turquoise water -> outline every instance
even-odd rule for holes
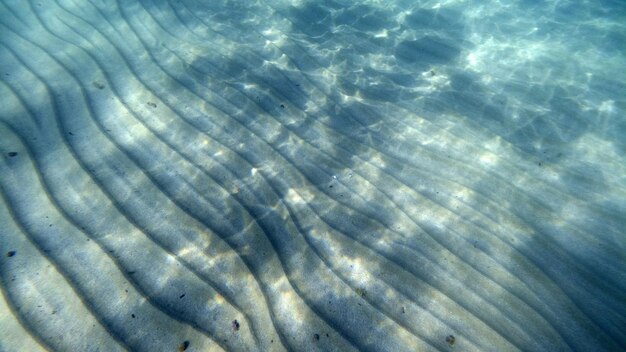
[[[205,351],[209,350],[376,351],[616,351],[626,347],[626,87],[626,3],[619,1],[220,1],[1,0],[0,13],[0,351]]]

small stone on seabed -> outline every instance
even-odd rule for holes
[[[455,337],[453,335],[449,335],[446,337],[446,341],[450,346],[454,345],[455,341]]]
[[[185,341],[180,345],[178,350],[182,352],[183,351],[188,350],[186,349],[190,346],[190,342],[189,341]]]

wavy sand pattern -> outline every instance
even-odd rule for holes
[[[625,6],[618,1],[541,3],[370,1],[359,2],[220,1],[4,0],[0,2],[0,314],[0,349],[6,351],[193,351],[222,350],[507,351],[618,350],[626,345],[626,157],[626,78],[615,73],[624,71]]]

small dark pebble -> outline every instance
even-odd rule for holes
[[[452,335],[448,335],[446,338],[446,342],[451,346],[453,346],[455,342],[455,337]]]
[[[179,299],[183,299],[181,298],[185,297],[185,294],[183,294],[179,296]]]
[[[9,152],[8,155],[10,157],[14,157],[18,155],[18,153],[16,152]]]
[[[179,346],[178,350],[181,352],[187,350],[187,349],[190,345],[190,342],[189,341],[185,341]]]
[[[136,317],[135,314],[131,314],[131,317],[134,318]]]
[[[284,109],[285,108],[284,104],[281,104],[280,107]]]
[[[320,335],[316,333],[314,335],[314,339],[317,341],[319,341],[320,337]]]
[[[7,257],[13,257],[16,253],[16,251],[10,251],[7,253]]]
[[[238,331],[240,327],[240,325],[238,321],[237,320],[233,320],[232,323],[232,327],[234,331]]]

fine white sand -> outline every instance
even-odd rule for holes
[[[626,347],[626,113],[626,69],[624,45],[623,3],[608,1],[584,5],[574,2],[516,2],[344,1],[131,1],[93,0],[0,1],[0,351],[214,351],[333,351],[488,351],[614,351]]]

